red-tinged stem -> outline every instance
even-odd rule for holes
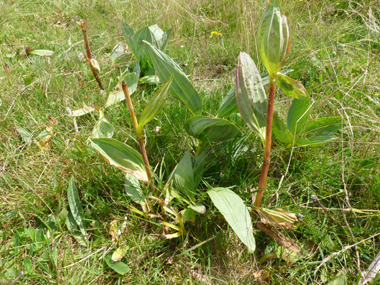
[[[272,127],[274,107],[274,102],[276,86],[276,76],[270,76],[270,85],[268,101],[267,117],[266,130],[266,134],[264,154],[264,158],[259,184],[258,190],[262,190],[257,193],[254,205],[257,207],[260,207],[266,184],[267,176],[269,170],[270,162],[271,143],[272,137]]]
[[[87,20],[81,20],[77,23],[81,26],[84,39],[85,48],[86,50],[87,56],[86,58],[90,66],[90,68],[102,92],[104,89],[101,82],[96,70],[93,66],[91,61],[92,57],[89,44],[87,33]]]
[[[125,97],[128,108],[133,126],[136,133],[137,138],[140,148],[140,152],[142,156],[145,166],[148,178],[149,187],[150,187],[153,193],[154,196],[155,194],[155,188],[151,180],[151,176],[152,176],[148,159],[146,150],[142,133],[141,133],[137,131],[138,125],[137,119],[134,110],[133,106],[129,92],[128,87],[124,80],[122,82],[122,87]]]

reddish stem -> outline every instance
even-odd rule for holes
[[[272,139],[272,127],[274,107],[274,102],[276,86],[276,76],[270,78],[270,85],[268,101],[267,117],[266,132],[265,146],[264,153],[264,159],[262,167],[261,175],[260,177],[258,190],[263,190],[257,193],[254,205],[257,207],[260,207],[262,198],[263,196],[265,187],[270,164],[271,141]]]
[[[101,82],[96,70],[93,66],[91,62],[92,57],[89,44],[87,33],[87,20],[80,20],[79,23],[80,27],[81,26],[84,39],[85,48],[86,50],[87,56],[86,58],[90,66],[90,68],[102,92],[104,89]]]

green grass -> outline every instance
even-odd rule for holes
[[[162,237],[162,227],[156,219],[149,228],[141,217],[130,210],[131,201],[123,190],[124,174],[104,162],[86,143],[97,117],[89,115],[77,119],[80,130],[77,138],[72,120],[67,115],[66,107],[76,110],[85,104],[102,106],[105,102],[87,64],[77,57],[84,50],[80,28],[76,23],[80,18],[88,18],[91,51],[102,67],[100,74],[103,85],[112,90],[121,71],[109,61],[108,54],[119,41],[125,43],[121,27],[123,20],[136,29],[156,23],[164,30],[174,26],[166,53],[182,63],[203,100],[205,113],[215,114],[223,97],[234,82],[238,52],[245,51],[258,63],[255,47],[255,31],[261,14],[267,5],[266,1],[124,1],[5,1],[0,8],[0,62],[10,66],[10,79],[4,69],[0,68],[0,284],[10,284],[24,271],[17,284],[253,284],[253,274],[263,268],[270,273],[269,284],[323,284],[343,269],[351,285],[358,279],[356,251],[354,247],[325,263],[314,276],[314,272],[322,259],[346,246],[359,242],[379,232],[378,213],[366,214],[346,212],[349,229],[340,210],[331,210],[334,220],[327,234],[329,218],[310,198],[314,193],[326,208],[346,209],[345,187],[353,208],[376,210],[380,208],[379,152],[380,76],[379,56],[380,52],[380,9],[375,5],[365,8],[347,1],[283,1],[283,8],[288,17],[292,36],[291,54],[284,69],[295,69],[291,76],[303,83],[314,101],[311,117],[340,116],[344,119],[339,140],[322,147],[288,149],[276,140],[263,204],[269,208],[279,207],[305,216],[299,229],[281,232],[297,242],[315,245],[313,251],[302,260],[280,270],[278,260],[257,263],[268,246],[277,246],[271,238],[253,227],[258,249],[250,255],[223,218],[208,201],[206,215],[198,215],[196,223],[188,225],[189,235],[183,239],[167,240]],[[251,188],[257,187],[262,158],[261,142],[248,129],[236,113],[228,118],[243,131],[244,137],[238,141],[213,146],[212,154],[208,157],[204,181],[211,186],[232,187],[250,206]],[[164,182],[186,150],[195,150],[195,143],[182,127],[190,113],[174,99],[170,99],[164,109],[146,128],[148,157]],[[49,223],[68,205],[66,189],[73,174],[84,209],[89,239],[88,247],[81,247],[62,223],[48,231]],[[114,220],[128,223],[119,244],[130,247],[123,261],[132,269],[124,277],[117,274],[104,263],[103,256],[117,248],[111,241],[110,224]],[[114,137],[138,149],[127,107],[122,102],[106,110],[106,119],[116,128]],[[49,116],[53,116],[58,122],[50,142],[51,150],[42,151],[33,143],[27,146],[16,129],[22,128],[36,136],[49,125]],[[366,269],[380,249],[378,236],[358,244],[361,272]],[[155,89],[142,87],[131,97],[139,115]],[[20,55],[28,45],[32,49],[52,49],[56,54],[49,58]],[[291,102],[288,97],[279,93],[275,109],[284,117]],[[364,159],[376,162],[371,170],[363,168]],[[223,34],[222,38],[210,37],[210,32],[215,30]],[[210,238],[208,242],[190,251],[185,251]],[[363,7],[370,5],[371,1],[362,1]],[[162,127],[159,133],[153,132],[156,126]],[[286,173],[280,188],[280,177]],[[367,16],[370,8],[373,18]]]

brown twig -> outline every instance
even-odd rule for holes
[[[351,209],[332,208],[327,208],[325,207],[326,210],[331,211],[342,211],[343,213],[347,212],[351,212]],[[373,213],[378,213],[374,215],[378,215],[380,212],[380,210],[376,210],[360,209],[355,209],[354,211],[366,212]],[[311,207],[307,206],[299,205],[300,207],[310,209],[323,209],[319,207]]]
[[[355,15],[355,14],[359,14],[362,11],[376,4],[380,3],[380,1],[377,1],[373,2],[368,5],[363,7],[357,11],[354,12],[345,19],[348,19]]]
[[[149,187],[150,187],[152,191],[154,196],[155,196],[155,188],[153,184],[152,185],[151,176],[152,176],[145,146],[143,137],[141,133],[137,132],[138,124],[138,123],[134,110],[132,102],[130,96],[129,92],[128,87],[125,81],[123,79],[122,83],[122,87],[131,118],[132,123],[136,133],[138,144],[139,142],[140,150],[141,154],[144,162],[148,178]]]
[[[7,74],[8,79],[11,84],[12,82],[11,74],[10,72],[10,68],[8,64],[6,62],[3,67]]]
[[[104,89],[101,82],[97,72],[93,64],[93,60],[90,49],[87,33],[87,20],[84,20],[82,19],[77,23],[81,26],[84,39],[84,42],[87,55],[86,58],[90,66],[90,68],[99,86],[100,90],[104,92]]]
[[[271,141],[272,139],[272,127],[274,107],[274,101],[276,86],[276,75],[270,79],[270,87],[268,101],[267,118],[266,129],[266,133],[264,159],[260,178],[259,183],[258,190],[262,190],[256,194],[256,198],[254,204],[256,207],[260,207],[262,198],[263,196],[265,187],[270,164]]]
[[[261,222],[257,222],[257,227],[263,232],[267,234],[279,244],[296,253],[300,253],[302,251],[301,250],[297,244],[291,239],[287,237],[286,237],[278,231],[275,232],[268,228]]]
[[[19,275],[17,277],[11,284],[11,285],[15,285],[20,278],[24,276],[24,274],[22,270]]]

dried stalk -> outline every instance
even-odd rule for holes
[[[84,39],[84,42],[87,55],[86,58],[90,66],[90,68],[98,84],[101,91],[104,92],[104,89],[101,82],[97,72],[93,64],[93,60],[90,49],[87,33],[87,20],[83,20],[83,19],[78,22],[78,24],[81,26]]]

